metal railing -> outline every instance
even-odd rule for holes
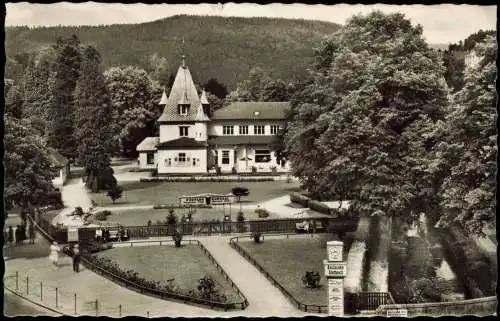
[[[108,270],[92,262],[84,255],[82,255],[82,262],[85,267],[107,278],[116,283],[143,294],[149,295],[163,299],[169,299],[179,301],[185,303],[195,304],[207,306],[211,308],[219,308],[224,310],[245,309],[248,305],[248,301],[224,270],[205,248],[202,243],[197,240],[184,240],[189,244],[195,244],[200,247],[221,274],[231,285],[236,292],[243,300],[239,302],[221,302],[170,292],[152,288],[141,285],[115,274]],[[161,245],[174,242],[170,240],[159,240],[157,241],[142,241],[128,242],[132,248],[135,243],[157,243]],[[72,253],[65,246],[65,253],[71,255]]]
[[[359,292],[357,293],[345,293],[344,307],[346,314],[352,314],[357,313],[362,310],[375,310],[380,306],[386,304],[393,304],[395,303],[390,292]],[[328,305],[322,305],[306,304],[299,301],[286,289],[263,267],[249,254],[238,244],[240,238],[248,239],[248,236],[237,236],[230,239],[230,246],[236,250],[246,259],[251,263],[276,287],[299,309],[306,312],[328,313]],[[266,234],[265,236],[280,236],[288,238],[291,236],[297,236],[297,234]],[[261,236],[264,239],[264,235]]]

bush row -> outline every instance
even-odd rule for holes
[[[308,207],[310,199],[306,196],[303,195],[299,193],[297,193],[293,192],[295,193],[290,193],[290,198],[291,202],[297,203],[303,206],[304,207]]]
[[[318,212],[325,214],[330,214],[330,208],[325,204],[321,202],[313,200],[309,200],[308,205],[309,208]]]
[[[206,291],[196,289],[194,290],[183,290],[173,281],[168,282],[148,280],[138,275],[137,271],[131,270],[124,270],[115,262],[107,258],[94,256],[95,255],[84,255],[86,260],[112,274],[135,284],[139,286],[157,291],[166,292],[167,294],[183,296],[198,299],[208,300],[220,303],[227,303],[228,299],[225,294],[214,291],[210,292],[208,297]]]
[[[271,177],[236,177],[238,178],[230,177],[153,177],[149,178],[140,178],[140,182],[155,182],[159,181],[166,182],[200,182],[204,181],[211,182],[234,182],[238,181],[253,182],[274,181],[275,179]]]

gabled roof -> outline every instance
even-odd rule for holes
[[[209,145],[268,145],[272,143],[277,137],[273,135],[236,135],[234,136],[216,136],[210,137],[208,141]]]
[[[176,139],[159,143],[156,145],[157,149],[203,149],[207,147],[206,143],[197,141],[195,139],[186,137],[182,137],[177,139]]]
[[[49,153],[49,157],[53,167],[59,168],[62,167],[66,166],[69,162],[70,161],[56,150],[51,148],[49,148],[48,151]]]
[[[289,102],[234,102],[227,106],[222,108],[214,112],[212,116],[212,120],[240,120],[244,119],[259,120],[285,120],[285,112],[289,107]]]
[[[158,120],[158,122],[168,122],[191,121],[197,120],[200,121],[209,121],[209,118],[202,112],[204,116],[202,120],[197,119],[198,109],[202,109],[201,102],[188,67],[183,64],[179,68],[177,73],[169,96],[168,97],[162,114]],[[185,103],[190,105],[186,115],[180,115],[178,111],[178,103]]]
[[[140,152],[143,151],[155,151],[157,150],[156,146],[159,142],[159,137],[147,137],[136,147],[136,151]]]

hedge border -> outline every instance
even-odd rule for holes
[[[238,251],[240,255],[248,261],[253,265],[276,287],[300,310],[305,312],[328,313],[328,306],[320,305],[315,305],[305,304],[299,301],[287,290],[259,264],[238,244],[239,238],[247,238],[250,236],[238,236],[230,238],[229,242],[231,247]],[[267,236],[286,236],[288,239],[290,235],[294,236],[297,234],[290,234],[264,234]],[[236,242],[234,241],[236,238]]]
[[[184,240],[189,242],[189,244],[194,243],[201,248],[204,253],[215,266],[217,270],[221,273],[226,280],[230,281],[232,287],[243,300],[240,302],[231,302],[227,303],[208,300],[185,295],[158,290],[142,286],[133,282],[116,275],[109,271],[89,261],[86,257],[82,255],[82,262],[87,268],[100,275],[128,289],[131,289],[137,292],[165,300],[174,300],[182,302],[185,304],[198,305],[209,307],[212,309],[217,308],[225,311],[232,310],[244,310],[249,304],[247,299],[244,295],[229,277],[225,271],[199,240]],[[151,241],[137,241],[125,242],[131,244],[131,248],[133,243],[159,243],[160,246],[163,243],[172,243],[172,240],[165,240]],[[62,249],[67,255],[71,256],[71,253],[67,245]]]

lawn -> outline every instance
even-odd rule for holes
[[[289,239],[270,239],[258,244],[250,241],[240,241],[238,244],[252,257],[280,284],[291,293],[293,297],[304,304],[321,305],[328,305],[327,290],[327,284],[324,274],[323,260],[326,259],[326,248],[322,246],[323,238],[291,238]],[[316,289],[307,288],[302,282],[301,279],[305,272],[313,270],[317,271],[321,274],[320,288]],[[352,242],[350,235],[347,235],[344,240],[344,258],[347,258],[347,253]]]
[[[168,214],[168,209],[151,209],[133,210],[128,210],[112,211],[112,215],[108,216],[106,221],[96,221],[93,215],[88,220],[89,222],[98,224],[98,222],[107,223],[111,224],[116,223],[126,226],[142,226],[147,224],[149,219],[153,224],[158,221],[165,220]],[[222,221],[224,218],[224,210],[221,208],[213,208],[209,209],[204,208],[200,209],[195,209],[195,212],[192,217],[193,222],[201,222],[205,221],[218,220]],[[247,219],[254,219],[259,216],[253,211],[243,209],[244,217]],[[231,211],[231,215],[232,221],[236,221],[237,213],[239,210],[239,206],[232,206]],[[175,209],[175,212],[179,219],[179,222],[183,214],[187,214],[188,209]],[[227,206],[225,210],[229,216],[229,209]]]
[[[179,203],[179,197],[183,195],[195,195],[203,193],[216,193],[225,194],[230,193],[232,188],[238,186],[243,186],[248,188],[250,192],[249,196],[242,198],[242,202],[247,203],[263,202],[267,200],[285,195],[293,191],[298,190],[299,183],[288,183],[280,181],[266,181],[264,182],[165,182],[123,182],[121,185],[123,189],[123,197],[115,202],[117,206],[124,205],[146,205]],[[101,193],[91,193],[90,196],[99,206],[113,206],[111,199],[103,192]]]
[[[242,300],[231,286],[229,281],[224,278],[198,246],[185,244],[180,248],[176,248],[172,245],[129,247],[124,247],[114,248],[98,253],[98,256],[107,258],[116,262],[125,270],[133,270],[146,279],[158,281],[165,281],[174,279],[173,283],[185,291],[196,290],[198,284],[198,280],[206,275],[212,277],[220,291],[224,293],[232,303]]]

